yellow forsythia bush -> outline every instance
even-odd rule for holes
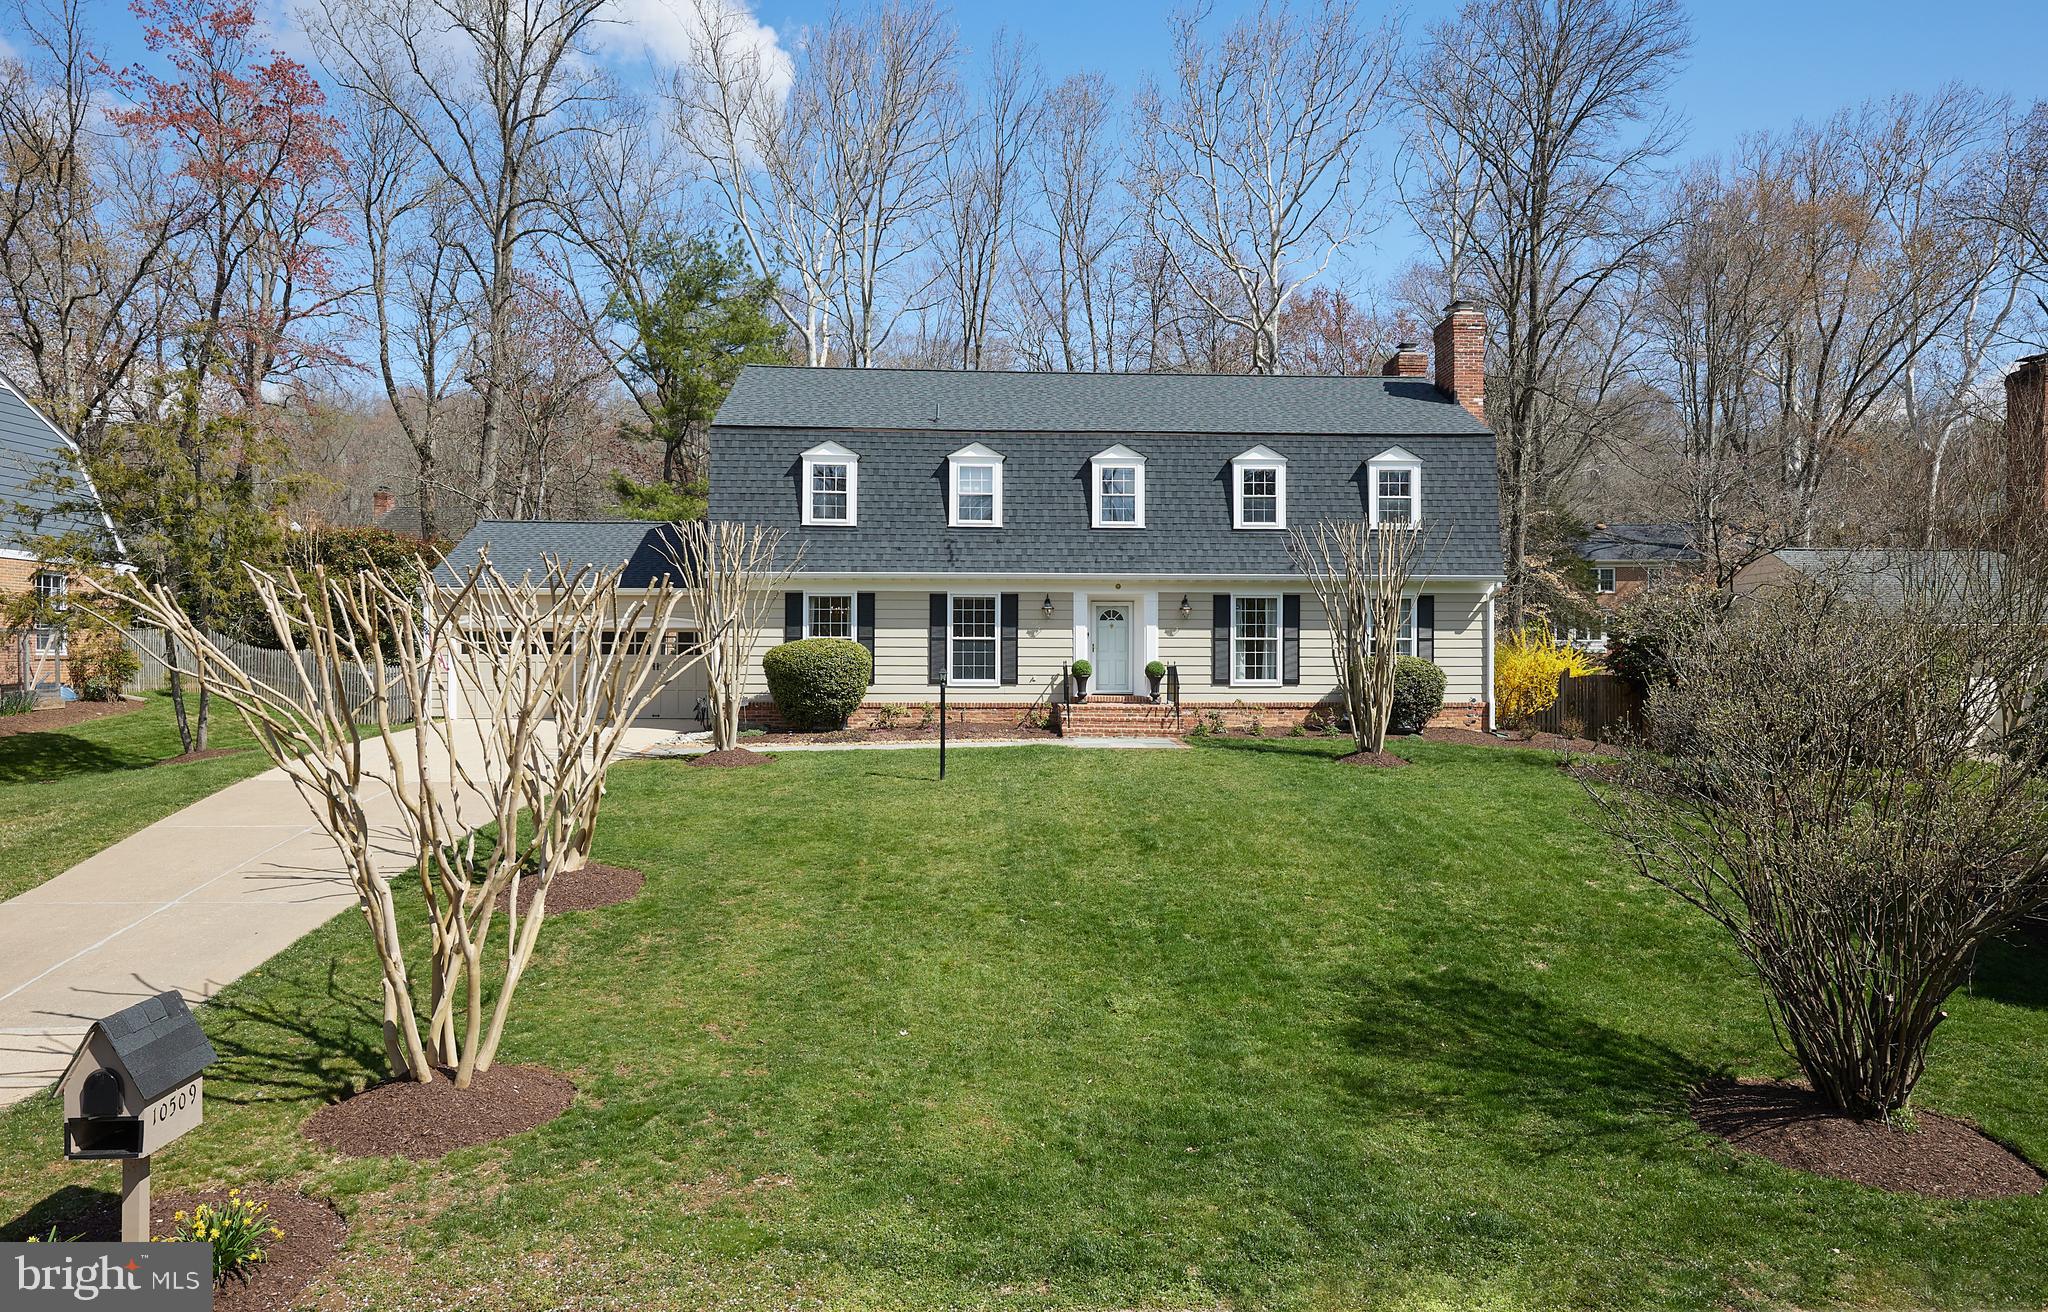
[[[1496,715],[1502,723],[1521,726],[1556,702],[1562,677],[1593,674],[1595,667],[1584,653],[1562,642],[1540,625],[1529,626],[1496,643],[1495,676]]]

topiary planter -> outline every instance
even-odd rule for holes
[[[1077,702],[1085,702],[1087,698],[1087,686],[1092,673],[1092,664],[1085,660],[1077,660],[1071,667],[1073,682],[1072,698]]]
[[[1155,704],[1163,701],[1161,688],[1166,672],[1166,668],[1163,662],[1155,660],[1147,664],[1144,671],[1149,684],[1150,700]]]

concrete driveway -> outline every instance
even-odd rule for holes
[[[24,1099],[54,1081],[91,1021],[167,989],[178,989],[192,1004],[207,998],[356,902],[334,846],[288,778],[275,769],[218,792],[136,833],[27,893],[0,904],[0,1106]],[[630,753],[674,737],[674,728],[630,729],[625,747]],[[412,860],[393,835],[386,872],[402,873]],[[388,822],[398,814],[389,797],[373,797],[372,819]]]

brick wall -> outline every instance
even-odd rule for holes
[[[1459,301],[1447,307],[1444,319],[1434,329],[1435,385],[1463,406],[1477,419],[1484,421],[1485,365],[1484,361],[1486,330],[1484,315],[1473,302]]]

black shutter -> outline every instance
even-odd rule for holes
[[[804,601],[803,594],[799,592],[786,592],[784,610],[784,642],[794,642],[804,637]]]
[[[1018,638],[1020,600],[1019,593],[1000,593],[999,682],[1004,685],[1016,685],[1019,680]]]
[[[929,598],[928,651],[928,680],[935,685],[947,676],[947,654],[948,596],[944,593],[931,593]]]
[[[1435,659],[1434,626],[1435,599],[1433,594],[1421,594],[1416,601],[1414,610],[1415,652],[1419,657],[1433,663]]]
[[[1231,598],[1229,594],[1214,594],[1212,613],[1212,683],[1219,686],[1229,686],[1231,682],[1231,631],[1232,621]]]
[[[1300,668],[1301,594],[1284,594],[1282,598],[1282,635],[1281,672],[1283,685],[1299,685],[1301,681]]]
[[[872,592],[856,593],[856,638],[869,654],[871,663],[870,686],[876,682],[875,644],[876,594]]]

